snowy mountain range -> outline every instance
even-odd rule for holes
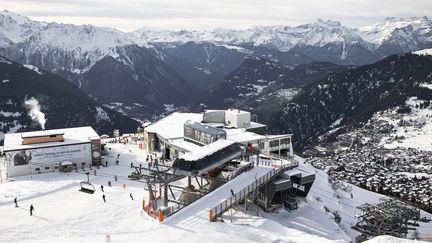
[[[332,47],[338,49],[337,53],[341,62],[363,63],[359,60],[349,60],[350,52],[356,51],[372,52],[378,58],[392,54],[424,49],[432,44],[432,22],[426,17],[414,17],[406,19],[387,18],[382,22],[369,26],[362,27],[358,29],[345,26],[337,21],[319,19],[314,22],[297,26],[258,26],[244,30],[223,29],[205,30],[182,30],[174,31],[151,28],[143,28],[133,32],[124,33],[114,29],[84,25],[76,26],[68,24],[47,23],[29,20],[29,18],[3,10],[0,15],[1,48],[13,50],[11,55],[21,52],[24,57],[28,58],[39,53],[42,59],[50,51],[63,51],[73,58],[64,64],[64,68],[70,71],[79,72],[85,72],[93,65],[104,56],[109,55],[117,58],[119,53],[114,48],[135,44],[142,47],[152,47],[158,43],[166,43],[165,47],[173,47],[190,42],[206,42],[225,46],[240,52],[248,52],[248,46],[260,46],[283,52],[298,50],[309,47],[320,48]],[[327,50],[332,53],[336,50]],[[79,56],[79,60],[74,60]]]
[[[283,51],[289,51],[295,47],[314,46],[322,47],[328,44],[339,44],[347,46],[355,44],[359,44],[369,50],[375,50],[382,46],[395,40],[407,42],[405,43],[400,43],[402,48],[409,48],[402,51],[406,51],[420,47],[418,45],[431,43],[431,30],[432,22],[426,17],[413,17],[408,19],[387,18],[383,21],[371,26],[367,26],[357,29],[348,27],[343,25],[337,21],[319,19],[314,22],[297,26],[259,26],[244,30],[221,29],[207,30],[188,30],[174,31],[160,30],[152,28],[143,28],[134,32],[126,34],[127,36],[140,45],[145,45],[151,43],[163,42],[168,43],[185,43],[190,41],[201,42],[209,42],[230,45],[237,45],[252,44],[255,46],[264,46]]]
[[[83,126],[90,125],[101,133],[111,134],[114,129],[121,129],[125,131],[135,131],[139,124],[138,122],[115,111],[103,107],[87,96],[87,94],[66,80],[56,75],[40,70],[36,67],[31,65],[21,65],[0,56],[0,142],[1,144],[5,133],[12,132],[38,130],[41,128],[53,129],[57,128]],[[26,101],[34,99],[43,115],[43,119],[46,123],[40,124],[31,119],[28,107],[26,107]]]
[[[1,11],[0,16],[0,54],[21,64],[28,64],[59,75],[75,84],[100,103],[134,117],[142,119],[163,113],[168,106],[175,108],[193,106],[197,97],[192,97],[187,93],[196,90],[208,90],[223,82],[244,60],[251,58],[263,58],[281,65],[288,65],[310,63],[315,61],[341,64],[360,65],[373,63],[392,54],[403,53],[432,47],[432,23],[427,17],[403,19],[388,18],[377,24],[356,29],[345,26],[337,21],[319,19],[314,22],[297,26],[259,26],[244,30],[223,29],[205,30],[183,30],[175,31],[143,28],[133,32],[125,33],[115,29],[88,25],[77,25],[39,22],[8,11]]]

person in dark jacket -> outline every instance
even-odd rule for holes
[[[133,199],[134,201],[132,193],[130,193],[130,197],[132,201]]]
[[[33,214],[34,208],[32,204],[30,206],[30,216],[34,215]]]
[[[101,191],[104,192],[104,188],[102,184],[101,187]]]
[[[104,202],[106,202],[106,199],[104,193],[102,196]]]
[[[18,207],[17,198],[14,199],[15,207],[17,208]]]

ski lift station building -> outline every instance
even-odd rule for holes
[[[262,153],[283,156],[293,156],[293,152],[291,140],[291,134],[275,135],[267,135],[267,127],[266,125],[251,121],[251,112],[234,109],[228,110],[208,110],[202,113],[185,113],[175,112],[155,122],[144,128],[144,143],[143,148],[149,152],[159,152],[167,159],[173,160],[184,154],[202,149],[202,147],[212,143],[218,140],[229,140],[241,145],[259,149]]]
[[[84,168],[93,165],[101,164],[101,144],[99,136],[92,127],[81,127],[39,131],[18,133],[5,134],[3,152],[3,158],[6,169],[6,177],[10,177],[35,174],[39,173],[57,171],[68,171],[72,169]]]

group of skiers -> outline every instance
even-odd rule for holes
[[[154,159],[152,155],[147,155],[146,160],[146,162],[148,165],[149,170],[152,166],[155,168],[160,164],[164,165],[164,159],[162,158],[157,158],[156,156]]]
[[[33,204],[31,204],[29,209],[30,215],[31,216],[32,216],[34,211],[34,207]],[[18,205],[18,198],[14,198],[14,203],[16,208],[20,207]]]
[[[148,164],[149,168],[152,166],[157,168],[158,162],[162,161],[163,164],[163,159],[160,159],[160,160],[156,158],[154,158],[154,160],[152,155],[147,155],[146,161]],[[105,193],[103,184],[102,186],[101,184],[100,188],[103,193],[102,198],[105,203],[106,201],[106,197],[104,193]],[[30,216],[32,216],[35,210],[33,204],[31,204],[29,210],[30,212]],[[14,198],[14,203],[16,208],[18,208],[18,198]],[[119,160],[120,154],[117,155],[117,159],[115,162],[116,165],[119,165]],[[130,200],[134,200],[132,192],[131,194],[130,192],[129,197],[132,199]],[[117,183],[118,179],[117,175],[114,175],[114,178]],[[108,181],[108,186],[110,187],[112,186],[111,181]],[[108,164],[108,161],[105,161],[105,165],[107,168]],[[131,168],[133,168],[133,163],[131,163]],[[141,167],[142,167],[141,163],[140,166]]]
[[[100,188],[103,193],[102,198],[105,203],[106,201],[106,197],[104,193],[105,193],[104,188],[103,184],[102,186],[101,184]],[[33,204],[31,204],[29,209],[30,215],[31,216],[32,216],[35,209],[34,208]],[[16,208],[20,207],[18,205],[18,198],[14,198],[14,203]],[[132,201],[133,199],[134,201],[133,195],[131,192],[129,195]],[[108,181],[108,186],[111,187],[111,181]],[[115,174],[115,179],[117,182],[117,177]]]
[[[106,191],[104,191],[104,187],[102,184],[100,187],[102,192],[104,193]],[[106,198],[105,194],[103,194],[102,197],[103,201],[106,202]],[[134,201],[133,195],[131,192],[130,195],[129,195],[132,201],[133,199]],[[112,185],[111,186],[111,181],[108,181],[108,186],[111,187]],[[115,179],[117,182],[117,177],[115,174]]]

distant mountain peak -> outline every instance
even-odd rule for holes
[[[331,27],[335,27],[340,26],[342,25],[340,21],[336,21],[328,19],[329,20],[325,20],[321,18],[318,18],[315,23],[322,24],[320,25],[325,25]]]
[[[45,23],[36,21],[33,21],[27,17],[6,10],[0,11],[0,33],[2,34],[12,42],[19,42],[27,38],[42,29]]]

